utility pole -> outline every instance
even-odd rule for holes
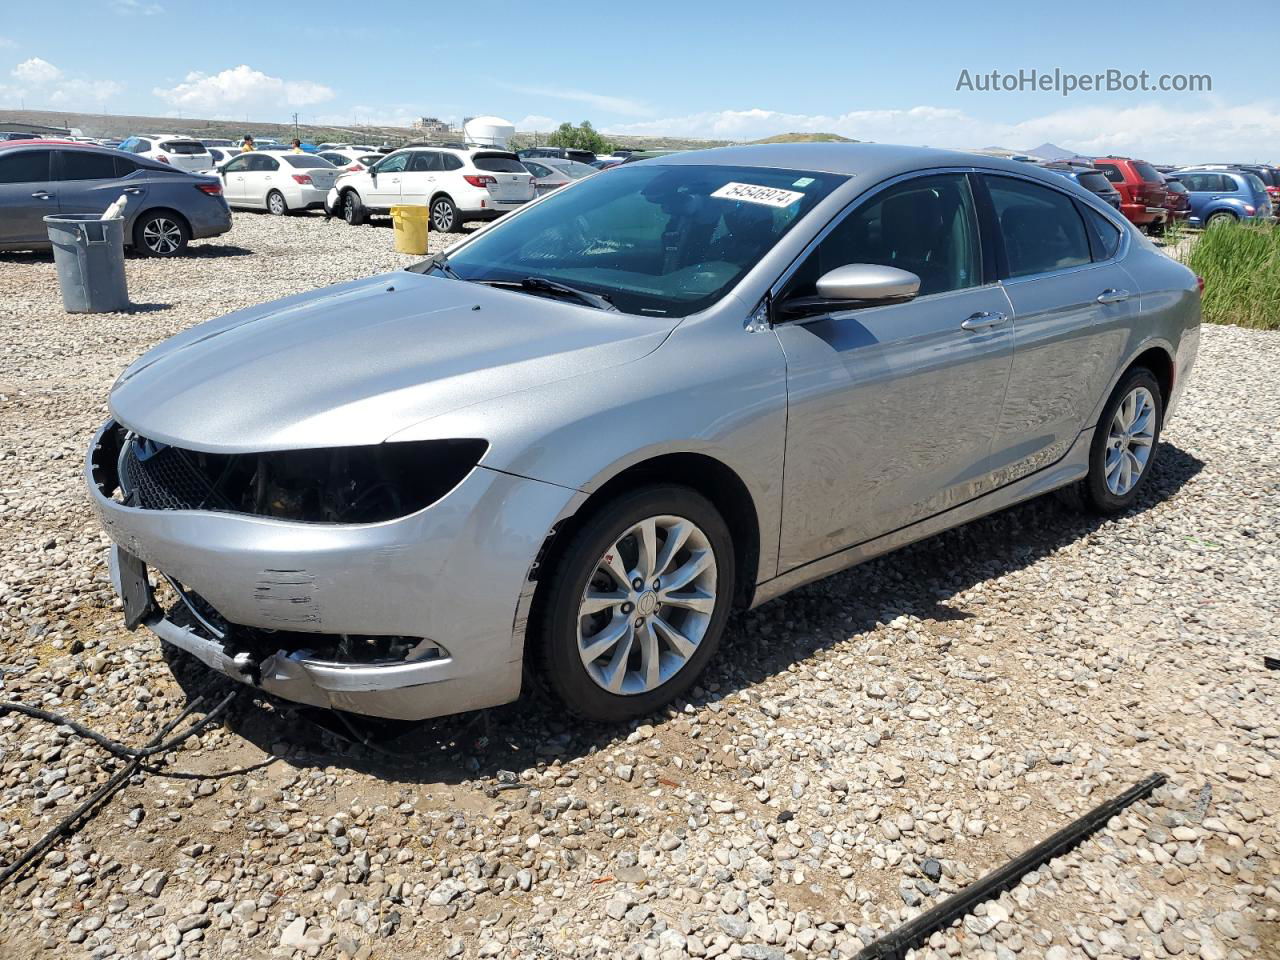
[[[293,122],[295,138],[299,138],[299,132],[298,113],[294,111],[293,115]]]

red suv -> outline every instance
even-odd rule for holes
[[[1163,225],[1168,216],[1166,190],[1163,177],[1152,165],[1144,161],[1121,157],[1101,157],[1095,159],[1094,164],[1114,185],[1121,195],[1121,212],[1134,224],[1140,226]]]

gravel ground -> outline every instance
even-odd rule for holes
[[[1171,782],[1084,843],[932,940],[916,957],[1280,958],[1280,675],[1262,669],[1262,653],[1280,654],[1280,378],[1280,335],[1217,326],[1205,329],[1199,363],[1140,506],[1110,523],[1078,516],[1051,497],[1022,506],[808,587],[731,622],[720,656],[687,703],[623,730],[572,723],[536,688],[514,706],[372,735],[377,748],[355,745],[291,706],[241,698],[228,720],[164,761],[164,771],[210,774],[198,780],[152,775],[134,781],[23,880],[0,891],[0,957],[240,957],[841,958],[1157,769]],[[234,231],[172,262],[129,260],[130,290],[143,307],[130,315],[71,317],[60,312],[48,258],[0,254],[0,664],[3,694],[71,715],[120,740],[141,744],[181,711],[190,690],[218,694],[223,681],[177,663],[181,686],[152,636],[123,632],[79,476],[81,456],[118,370],[156,340],[236,307],[402,265],[387,228],[238,213]],[[0,718],[0,861],[17,856],[121,766],[120,761],[54,727],[11,715]]]

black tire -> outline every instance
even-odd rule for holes
[[[543,583],[544,596],[538,597],[533,640],[544,674],[554,692],[572,712],[586,719],[614,723],[650,713],[679,697],[693,684],[715,652],[732,605],[735,579],[733,542],[728,527],[716,508],[704,497],[686,486],[654,485],[628,492],[594,510],[552,563]],[[716,601],[705,631],[693,654],[673,676],[655,689],[629,695],[613,694],[590,677],[578,651],[578,619],[580,603],[603,555],[632,526],[651,516],[672,515],[691,521],[705,535],[716,561]]]
[[[1163,222],[1152,222],[1148,228],[1148,234],[1151,236],[1158,237],[1164,235],[1166,228],[1166,224]]]
[[[163,258],[180,256],[185,252],[191,238],[190,228],[184,218],[170,210],[155,210],[141,214],[135,222],[133,229],[133,247],[140,255]]]
[[[1152,372],[1144,367],[1133,367],[1123,376],[1105,405],[1092,439],[1089,457],[1089,472],[1079,487],[1080,498],[1086,508],[1102,514],[1113,514],[1129,509],[1149,479],[1157,459],[1163,416],[1163,399],[1158,381]],[[1132,487],[1122,494],[1115,494],[1107,484],[1107,459],[1110,442],[1110,427],[1123,400],[1139,387],[1144,388],[1150,396],[1154,407],[1151,444],[1149,457]]]
[[[1210,215],[1205,224],[1206,228],[1213,226],[1214,224],[1231,223],[1238,221],[1238,217],[1234,214],[1225,210],[1219,210]]]
[[[462,232],[462,222],[456,207],[451,198],[445,195],[441,195],[432,200],[430,211],[430,227],[438,232],[453,233]]]
[[[339,211],[345,222],[352,226],[358,226],[365,222],[366,213],[359,194],[354,190],[349,189],[342,194],[339,201]]]
[[[282,193],[277,190],[271,190],[267,195],[266,200],[268,212],[275,216],[282,216],[286,215],[290,212],[286,201]]]

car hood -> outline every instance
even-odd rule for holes
[[[344,284],[236,312],[188,330],[155,347],[127,369],[112,389],[109,408],[118,422],[150,439],[207,452],[234,453],[377,443],[425,419],[532,387],[629,363],[659,347],[677,320],[627,315],[441,277],[401,272]]]

